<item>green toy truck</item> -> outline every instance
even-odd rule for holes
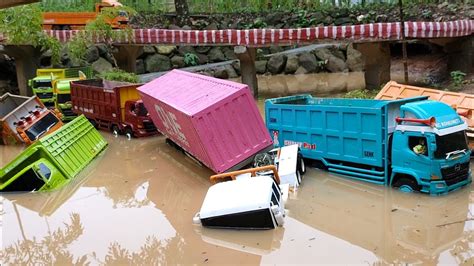
[[[59,188],[66,184],[78,174],[83,169],[107,146],[107,142],[84,116],[80,116],[51,134],[42,138],[22,152],[19,156],[0,170],[0,192],[21,191],[47,191]]]

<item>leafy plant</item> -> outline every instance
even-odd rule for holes
[[[132,83],[140,83],[139,77],[136,74],[127,72],[119,69],[113,69],[112,71],[106,72],[103,73],[98,76],[101,78],[107,80],[120,81]]]
[[[199,63],[199,59],[198,56],[193,53],[186,53],[184,56],[184,62],[186,65],[187,66],[194,66],[198,64]]]
[[[103,8],[100,14],[96,18],[96,19],[88,23],[83,31],[79,31],[76,36],[69,41],[67,47],[72,60],[76,64],[80,62],[84,59],[85,53],[88,47],[93,45],[96,40],[99,40],[111,46],[112,40],[124,40],[126,39],[131,40],[133,36],[133,32],[131,28],[115,31],[108,22],[117,16],[122,11],[127,12],[131,17],[137,13],[134,9],[125,6],[119,7]]]
[[[372,99],[377,95],[377,91],[369,90],[365,89],[361,89],[359,90],[354,90],[346,93],[343,97],[346,98],[367,99]]]
[[[7,38],[4,44],[17,45],[30,45],[41,48],[43,51],[50,50],[52,54],[51,59],[53,64],[58,64],[60,61],[60,54],[62,46],[58,40],[47,35],[42,29],[42,16],[41,11],[38,5],[34,4],[35,5],[26,5],[0,10],[0,32],[4,34]]]
[[[466,73],[459,71],[452,71],[450,74],[452,80],[454,84],[454,86],[458,87],[462,85],[463,82],[466,75]]]

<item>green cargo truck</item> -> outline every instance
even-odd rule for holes
[[[65,79],[56,79],[53,83],[53,89],[55,100],[55,106],[58,111],[62,113],[62,121],[71,121],[78,116],[72,111],[71,92],[71,81],[76,81],[80,78],[67,78]]]
[[[36,77],[32,79],[28,83],[32,90],[35,96],[36,96],[43,102],[45,106],[53,108],[55,104],[55,99],[53,89],[53,81],[56,79],[70,78],[74,78],[79,77],[79,71],[83,72],[88,78],[92,78],[93,72],[91,67],[75,67],[77,68],[57,69],[50,68],[42,69],[37,69],[36,73]]]
[[[66,184],[91,162],[108,144],[88,120],[84,116],[80,116],[51,134],[44,137],[25,150],[15,159],[0,170],[0,192],[17,191],[46,191],[58,188]]]

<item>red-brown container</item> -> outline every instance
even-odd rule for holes
[[[174,70],[138,88],[139,93],[155,124],[159,131],[216,173],[218,173],[241,168],[253,160],[254,155],[271,147],[272,141],[254,100],[247,85],[177,70]]]

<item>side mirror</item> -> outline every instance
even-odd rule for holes
[[[28,86],[31,87],[32,87],[32,80],[28,80]]]

